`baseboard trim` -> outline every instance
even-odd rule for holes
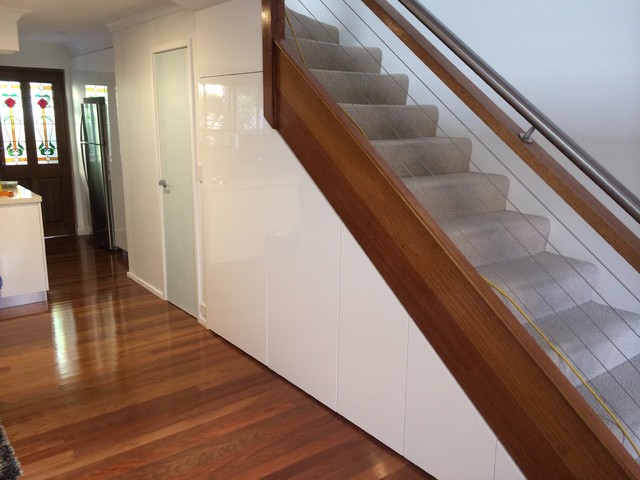
[[[0,296],[0,308],[4,308],[28,304],[32,303],[41,302],[47,301],[47,291],[42,291],[33,293],[3,297]]]
[[[131,272],[127,272],[127,277],[140,285],[162,299],[166,301],[166,299],[163,292],[141,279]]]
[[[77,235],[80,236],[88,235],[92,233],[91,229],[89,225],[79,225],[77,228]]]

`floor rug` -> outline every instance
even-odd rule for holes
[[[22,473],[19,462],[15,456],[15,452],[11,446],[1,423],[0,424],[0,480],[14,480],[20,477]]]

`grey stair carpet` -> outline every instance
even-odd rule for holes
[[[599,279],[597,267],[587,262],[558,255],[547,250],[551,223],[547,218],[507,210],[509,180],[506,176],[469,171],[472,145],[469,139],[438,136],[438,107],[431,105],[407,105],[408,77],[402,73],[380,74],[380,51],[376,48],[346,47],[340,52],[338,29],[295,13],[294,28],[301,30],[301,47],[314,74],[368,138],[376,150],[479,272],[508,293],[571,360],[581,373],[623,420],[638,443],[640,435],[640,316],[594,302],[594,287]],[[543,348],[628,448],[618,429],[571,371],[508,301],[503,299]]]
[[[393,140],[415,138],[432,137],[436,135],[439,111],[437,107],[432,105],[379,105],[357,104],[341,104],[341,106],[351,118],[363,131],[370,140],[381,140],[388,139]]]
[[[562,345],[564,353],[570,357],[582,375],[589,380],[617,367],[640,354],[640,316],[632,313],[616,309],[617,315],[612,315],[609,307],[590,301],[581,305],[550,315],[539,320],[538,325],[545,334],[557,345]],[[578,379],[531,327],[527,328],[575,385],[580,383]]]
[[[636,444],[640,444],[640,406],[638,400],[640,396],[640,356],[636,356],[628,361],[593,379],[590,384],[615,412]],[[633,458],[639,459],[637,454],[615,423],[611,420],[602,406],[597,403],[584,386],[579,386],[578,389],[627,449]]]
[[[298,44],[302,51],[306,65],[309,69],[346,71],[368,73],[380,73],[382,53],[379,48],[371,48],[367,49],[355,46],[342,46],[336,43],[320,42],[308,39],[299,39]],[[287,40],[292,47],[297,48],[295,41],[289,38]]]
[[[472,142],[467,138],[447,138],[434,136],[432,137],[406,138],[382,140],[372,140],[371,143],[380,155],[391,167],[399,177],[413,177],[454,173],[461,173],[469,171]]]
[[[403,105],[407,102],[408,78],[407,74],[379,74],[331,70],[311,70],[314,75],[338,103],[356,103],[365,104],[373,102],[384,105]]]
[[[337,43],[339,42],[339,30],[336,26],[326,23],[321,22],[308,16],[291,10],[287,8],[285,11],[297,38],[309,39],[319,41]],[[292,32],[287,24],[285,31],[285,35],[290,37]]]
[[[538,254],[485,265],[478,267],[478,271],[484,276],[511,295],[514,300],[534,319],[539,319],[587,302],[591,300],[592,292],[590,285],[594,284],[598,275],[597,269],[593,264],[575,259],[565,258],[552,253],[544,252]]]
[[[506,195],[508,191],[509,181],[507,177],[500,175],[467,172],[455,174],[446,174],[431,176],[409,177],[402,178],[404,183],[418,200],[429,212],[436,219],[498,211],[506,209]]]
[[[531,215],[526,215],[516,211],[503,210],[495,212],[466,216],[444,218],[440,220],[439,224],[467,258],[474,266],[478,266],[537,254],[544,251],[550,230],[550,222],[546,217]]]

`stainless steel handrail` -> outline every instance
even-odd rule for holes
[[[640,202],[636,196],[617,180],[592,157],[547,117],[534,106],[508,82],[482,59],[458,37],[435,17],[429,10],[415,0],[397,0],[485,82],[512,107],[597,185],[638,223],[640,223]]]

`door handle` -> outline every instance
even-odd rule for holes
[[[158,183],[158,185],[162,186],[163,188],[163,193],[168,194],[169,194],[171,190],[170,189],[165,179],[160,179]]]

